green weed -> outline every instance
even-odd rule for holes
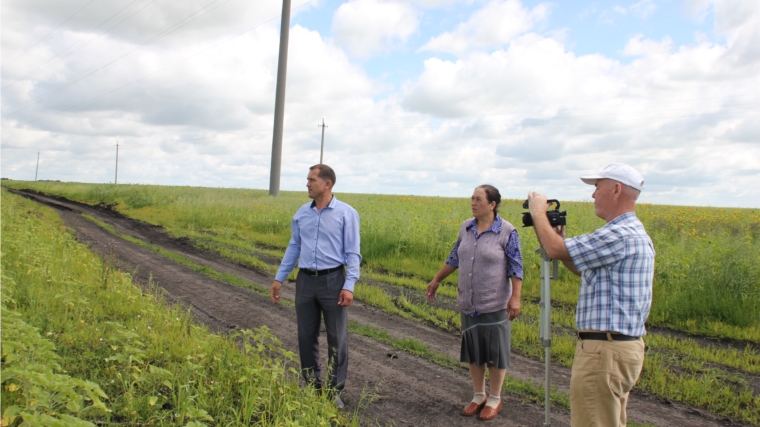
[[[187,312],[179,306],[171,306],[133,284],[130,276],[116,269],[74,240],[51,210],[4,192],[2,196],[2,303],[3,355],[2,378],[3,425],[119,425],[198,426],[210,423],[221,425],[357,425],[359,421],[339,412],[326,397],[315,395],[311,389],[300,387],[294,354],[283,349],[281,344],[268,330],[239,331],[229,336],[212,335],[206,328],[195,325]]]

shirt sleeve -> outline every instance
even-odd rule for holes
[[[343,289],[353,292],[355,284],[358,280],[360,275],[360,265],[362,257],[360,251],[360,218],[358,214],[354,209],[350,209],[345,216],[344,220],[343,239],[343,244],[347,267],[347,273]]]
[[[574,264],[579,271],[593,269],[616,263],[626,255],[624,238],[617,232],[609,227],[603,227],[592,233],[565,239],[565,244]]]
[[[275,276],[275,280],[282,283],[295,267],[300,255],[301,239],[300,232],[300,228],[297,221],[298,213],[293,218],[291,224],[292,235],[277,273]]]
[[[507,266],[507,277],[513,277],[523,280],[523,266],[520,241],[518,233],[515,228],[511,233],[505,251],[507,258],[508,265]]]
[[[458,269],[459,265],[458,254],[457,252],[461,242],[461,239],[458,239],[445,263],[446,264],[456,269]]]

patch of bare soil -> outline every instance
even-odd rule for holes
[[[80,240],[102,256],[112,258],[122,270],[134,272],[137,283],[146,285],[150,280],[164,290],[170,301],[186,305],[200,322],[207,324],[212,330],[223,332],[234,328],[249,329],[266,326],[280,339],[288,350],[297,352],[295,313],[293,307],[272,304],[267,298],[252,291],[213,280],[146,249],[114,236],[80,215],[86,213],[128,235],[181,254],[194,262],[218,271],[236,275],[252,284],[268,288],[274,278],[265,274],[229,261],[214,253],[195,248],[189,240],[172,238],[160,227],[126,217],[105,205],[92,206],[31,192],[17,192],[56,209]],[[459,413],[472,396],[470,379],[466,369],[452,370],[395,350],[368,338],[352,334],[349,339],[349,371],[345,395],[348,411],[359,413],[363,425],[420,426],[455,426],[482,425],[478,418],[464,418]],[[459,335],[387,314],[356,301],[349,310],[349,318],[361,324],[369,324],[387,331],[396,338],[410,337],[424,342],[430,349],[458,359]],[[628,407],[629,417],[639,423],[647,422],[659,426],[713,427],[742,425],[685,405],[667,402],[640,392],[633,392]],[[520,401],[519,396],[505,393],[503,409],[498,417],[487,424],[497,426],[544,426],[544,407]],[[544,363],[513,354],[509,375],[539,384],[544,378]],[[551,384],[566,392],[569,388],[570,369],[553,366]],[[569,412],[552,407],[551,426],[569,426]],[[294,300],[294,286],[284,285],[282,291],[283,298]],[[326,343],[321,336],[321,348],[326,354]]]

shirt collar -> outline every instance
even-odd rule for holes
[[[618,216],[608,223],[609,224],[626,222],[627,221],[637,218],[637,217],[634,211],[630,211],[632,212],[627,212]]]
[[[327,206],[324,207],[327,208],[334,208],[334,204],[336,203],[337,199],[334,194],[333,194],[331,199]],[[314,209],[316,208],[316,202],[313,200],[310,205],[311,208]]]
[[[496,234],[500,234],[500,233],[502,226],[502,220],[498,213],[497,213],[495,217],[495,219],[492,225],[488,229],[483,232],[489,231],[489,230],[494,232]],[[477,220],[478,219],[474,218],[473,219],[466,227],[466,229],[470,230],[471,228],[477,224]]]

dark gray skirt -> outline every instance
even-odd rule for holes
[[[483,314],[473,317],[461,313],[462,335],[462,341],[460,361],[469,364],[475,363],[478,367],[485,364],[489,367],[494,367],[498,369],[506,369],[510,364],[511,334],[511,324],[505,309],[496,312]]]

